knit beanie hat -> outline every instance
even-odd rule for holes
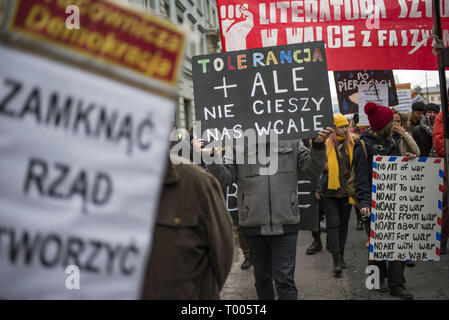
[[[428,111],[431,110],[437,113],[439,113],[440,109],[439,111],[439,106],[433,103],[430,103],[426,105],[423,112],[424,114]]]
[[[386,126],[393,118],[394,113],[390,108],[383,106],[378,105],[372,102],[368,102],[364,108],[365,113],[367,114],[371,129],[375,130],[379,130]]]
[[[415,102],[412,106],[412,110],[415,111],[424,111],[424,109],[426,105],[421,101],[419,101]]]
[[[334,117],[334,122],[336,126],[336,128],[339,128],[344,126],[348,126],[349,124],[349,123],[345,116],[340,113],[336,114],[334,114],[333,119]]]

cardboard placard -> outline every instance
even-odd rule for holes
[[[398,98],[398,105],[394,106],[394,107],[398,112],[403,113],[407,113],[411,112],[412,99],[412,95],[411,84],[409,83],[407,84],[397,84],[396,87]]]
[[[443,158],[420,158],[409,161],[404,157],[374,156],[373,164],[372,205],[369,259],[374,260],[401,261],[409,260],[416,261],[440,261],[440,249],[442,214],[443,184]]]
[[[192,60],[196,117],[200,122],[204,140],[208,141],[238,138],[242,136],[242,132],[248,129],[254,130],[257,136],[268,135],[270,128],[277,133],[280,140],[286,140],[316,137],[318,131],[325,128],[333,123],[332,108],[324,46],[324,42],[313,42],[315,43],[299,44],[197,56]]]
[[[394,106],[398,104],[398,98],[395,83],[393,72],[392,70],[360,70],[356,71],[333,71],[337,95],[340,111],[343,114],[359,113],[358,102],[358,86],[368,84],[373,82],[377,85],[382,84],[388,84],[388,104],[385,106]]]

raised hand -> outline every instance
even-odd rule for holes
[[[221,6],[221,25],[222,31],[225,39],[226,51],[233,51],[246,49],[246,38],[254,25],[253,15],[248,9],[248,4],[244,4],[242,5],[235,5]]]

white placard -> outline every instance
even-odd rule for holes
[[[158,96],[117,82],[39,57],[0,46],[0,295],[0,299],[139,299],[152,239],[152,232],[162,184],[162,174],[167,160],[168,139],[175,102],[168,98]]]
[[[393,107],[398,111],[398,112],[407,114],[411,112],[411,101],[412,101],[411,97],[412,93],[411,94],[411,89],[407,89],[401,90],[403,89],[397,89],[397,92],[399,104]]]
[[[363,126],[369,126],[368,118],[364,111],[365,104],[369,102],[373,102],[379,105],[388,106],[388,84],[378,84],[375,86],[371,84],[367,84],[363,85],[358,85],[358,94],[359,116],[359,124]]]
[[[409,161],[404,157],[374,156],[373,163],[372,200],[371,229],[369,255],[369,260],[406,261],[440,261],[440,247],[443,191],[443,158],[420,158]]]

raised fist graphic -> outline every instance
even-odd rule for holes
[[[221,26],[222,30],[225,40],[226,51],[233,51],[246,49],[246,38],[253,27],[254,26],[253,15],[248,9],[248,4],[244,4],[242,5],[235,5],[221,6]]]

